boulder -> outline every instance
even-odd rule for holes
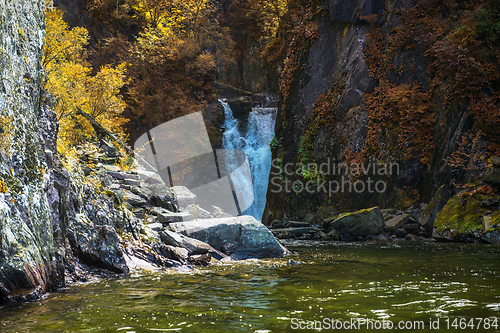
[[[188,257],[188,262],[194,265],[203,266],[208,266],[210,262],[212,257],[210,253],[205,253],[207,254],[201,254],[193,255]]]
[[[164,230],[159,233],[161,239],[166,245],[170,245],[176,247],[183,248],[187,250],[189,256],[200,254],[210,253],[215,259],[219,260],[224,258],[227,256],[222,253],[208,244],[199,240],[180,234],[168,230]]]
[[[489,227],[493,229],[500,221],[500,214],[498,212],[491,214],[491,208],[488,204],[497,200],[499,195],[492,197],[488,194],[481,193],[476,187],[472,187],[457,195],[453,196],[439,213],[434,224],[433,237],[439,239],[460,241],[465,241],[472,237],[477,239],[481,238],[481,233]]]
[[[497,229],[492,229],[488,230],[481,234],[481,240],[491,244],[500,245],[500,228],[495,228]]]
[[[392,232],[398,229],[408,222],[410,221],[409,216],[408,214],[402,214],[404,215],[399,215],[385,222],[384,231],[388,232]]]
[[[328,230],[335,229],[343,241],[355,241],[364,239],[370,235],[374,235],[378,234],[383,230],[384,224],[384,220],[379,208],[374,206],[373,208],[361,210],[356,212],[340,214],[335,220],[329,223]]]
[[[451,196],[451,194],[447,187],[443,184],[436,192],[431,201],[426,207],[424,211],[421,214],[419,221],[421,225],[428,230],[432,230],[437,216],[440,211],[444,208]]]
[[[190,205],[190,204],[194,204],[196,201],[197,196],[193,193],[187,188],[183,186],[175,186],[171,188],[172,190],[175,194],[177,198],[178,205],[180,208],[184,208]]]
[[[226,249],[226,253],[235,259],[282,257],[290,252],[280,244],[266,227],[251,216],[241,216],[239,217],[216,219],[211,219],[180,223],[173,223],[168,226],[174,231],[209,244],[216,249],[221,251]]]
[[[240,98],[231,100],[227,100],[227,102],[231,108],[233,112],[233,116],[238,119],[248,117],[248,116],[252,110],[252,103],[250,98],[246,97],[242,97]]]

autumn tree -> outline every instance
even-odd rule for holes
[[[92,126],[83,118],[76,113],[79,108],[101,122],[107,129],[124,137],[123,125],[127,122],[120,116],[126,105],[119,93],[125,82],[125,65],[120,65],[113,68],[107,66],[100,69],[96,75],[91,75],[93,69],[86,61],[86,54],[85,47],[88,42],[88,33],[86,29],[79,27],[70,29],[62,17],[62,12],[54,10],[46,12],[46,38],[44,46],[42,62],[48,72],[45,87],[55,98],[55,109],[60,125],[58,145],[61,151],[65,151],[69,146],[77,144],[93,136]]]

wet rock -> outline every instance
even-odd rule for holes
[[[205,253],[207,254],[200,254],[189,256],[187,260],[188,260],[188,262],[194,265],[201,266],[208,266],[210,262],[212,257],[210,253]]]
[[[227,100],[227,102],[231,108],[233,112],[233,116],[238,119],[243,118],[248,116],[252,110],[252,102],[250,98],[248,97],[242,97],[240,98],[231,100]]]
[[[500,245],[500,229],[498,228],[494,229],[492,229],[488,230],[481,234],[480,239],[488,243],[493,244]]]
[[[304,262],[302,261],[296,261],[293,259],[289,259],[287,263],[288,266],[294,266],[302,264],[304,264]]]
[[[410,221],[409,216],[408,214],[404,214],[402,215],[396,216],[393,218],[385,222],[384,231],[389,232],[393,232],[393,231],[398,229],[405,224]]]
[[[50,163],[47,159],[46,151],[56,152],[57,124],[55,116],[41,94],[40,84],[44,77],[44,69],[41,63],[44,35],[44,16],[40,2],[30,1],[22,2],[2,1],[0,7],[0,78],[0,121],[2,129],[0,135],[0,181],[2,189],[0,195],[0,285],[0,303],[13,299],[24,300],[32,300],[47,291],[54,290],[64,284],[64,266],[57,260],[59,239],[61,232],[61,225],[52,218],[60,215],[64,221],[64,212],[52,212],[55,202],[48,202],[48,195],[53,201],[65,194],[52,186]]]
[[[168,230],[164,230],[159,233],[161,239],[165,244],[170,245],[177,247],[185,248],[189,252],[189,256],[200,254],[211,253],[214,258],[218,260],[222,259],[227,256],[218,250],[214,248],[208,244],[199,240],[174,232]]]
[[[378,207],[362,210],[356,212],[341,214],[333,221],[328,226],[328,230],[335,229],[343,241],[355,241],[364,239],[370,235],[374,235],[378,234],[383,230],[384,224],[383,216]]]
[[[262,258],[271,257],[281,257],[289,252],[276,240],[268,229],[254,218],[250,216],[240,216],[240,217],[217,219],[211,219],[180,223],[174,223],[170,224],[170,228],[174,231],[207,243],[218,250],[222,250],[222,246],[229,243],[233,243],[238,244],[231,256],[234,259]]]
[[[432,230],[437,216],[440,211],[444,208],[451,196],[449,189],[443,184],[436,192],[433,197],[431,201],[422,213],[419,222],[423,226],[428,230]]]
[[[166,245],[170,251],[168,255],[169,258],[176,260],[180,262],[187,262],[187,261],[189,257],[189,252],[186,248],[182,247],[178,247],[170,245]]]

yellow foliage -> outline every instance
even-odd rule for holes
[[[62,62],[73,61],[81,61],[84,57],[85,46],[87,45],[89,37],[88,32],[85,28],[77,27],[70,29],[62,17],[62,12],[58,10],[51,11],[46,11],[46,32],[42,58],[42,63],[48,72],[50,72],[52,68]]]
[[[8,191],[8,187],[6,183],[2,180],[0,180],[0,193],[7,193]]]
[[[251,5],[253,10],[246,15],[255,15],[259,16],[259,20],[263,26],[264,36],[267,37],[272,37],[276,35],[281,17],[287,12],[288,8],[288,0],[250,0]]]
[[[95,76],[91,75],[92,69],[85,61],[85,47],[88,41],[88,33],[86,29],[77,27],[71,30],[62,18],[62,12],[55,10],[46,12],[46,36],[43,55],[43,63],[47,70],[47,80],[45,87],[56,99],[55,110],[57,114],[60,127],[58,141],[58,148],[61,153],[68,152],[70,147],[90,139],[94,135],[92,125],[83,117],[77,114],[77,107],[81,109],[103,124],[106,128],[124,138],[123,126],[127,120],[118,117],[124,110],[126,105],[119,93],[125,82],[125,63],[113,68],[103,66]]]
[[[132,7],[137,10],[150,25],[153,29],[157,29],[164,36],[170,36],[170,35],[195,37],[199,37],[200,27],[204,22],[204,18],[210,11],[210,0],[172,0],[168,1],[160,0],[136,0],[135,5]]]
[[[12,118],[1,115],[0,118],[0,150],[5,152],[6,156],[10,157],[11,142],[11,138],[13,134],[15,129],[14,126],[14,122]]]

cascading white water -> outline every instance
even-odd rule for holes
[[[259,222],[262,218],[266,202],[266,194],[268,187],[269,174],[271,166],[271,154],[270,145],[271,141],[274,136],[274,127],[276,119],[276,108],[254,108],[248,117],[248,122],[245,127],[240,125],[238,120],[234,118],[233,113],[229,105],[223,101],[220,101],[224,108],[225,118],[225,131],[223,137],[223,149],[234,149],[243,151],[247,157],[250,167],[252,177],[254,196],[254,202],[246,211],[242,212],[245,215],[253,215]],[[235,187],[243,187],[252,185],[247,183],[238,183],[240,180],[236,179],[232,179]]]

